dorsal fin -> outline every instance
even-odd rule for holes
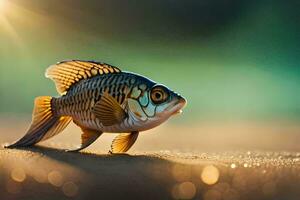
[[[61,94],[62,94],[66,93],[71,86],[76,83],[83,79],[86,79],[95,76],[105,74],[114,73],[118,73],[122,71],[119,68],[103,63],[91,61],[73,60],[69,61],[63,61],[49,67],[46,71],[45,76],[48,78],[52,79],[55,83],[57,91]]]

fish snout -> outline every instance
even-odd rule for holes
[[[183,97],[179,95],[178,95],[177,99],[178,98],[177,104],[174,106],[177,107],[176,112],[175,110],[174,114],[180,114],[182,113],[182,109],[186,106],[187,102],[187,100]]]
[[[182,105],[182,108],[186,106],[187,102],[187,100],[183,97],[179,95],[178,95],[177,99],[178,97],[178,104]]]
[[[186,106],[187,102],[187,100],[185,98],[178,94],[175,94],[173,102],[167,109],[170,113],[172,115],[178,114],[182,113],[182,109]]]

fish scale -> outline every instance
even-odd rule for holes
[[[95,102],[95,103],[101,99],[101,95],[106,91],[115,98],[119,102],[121,106],[125,106],[123,104],[127,95],[131,92],[131,89],[139,84],[131,74],[109,74],[99,77],[94,77],[90,79],[86,79],[78,83],[71,87],[67,94],[61,97],[57,98],[53,98],[53,105],[54,109],[57,108],[56,110],[59,115],[68,115],[72,116],[75,121],[79,122],[83,122],[83,124],[88,125],[95,124],[95,117],[93,116],[91,102]],[[103,128],[100,121],[97,126]],[[130,82],[136,84],[129,85]]]

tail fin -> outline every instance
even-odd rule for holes
[[[65,116],[56,116],[51,107],[51,101],[52,97],[48,96],[42,96],[35,99],[31,125],[29,129],[25,135],[19,140],[13,144],[5,147],[12,148],[30,146],[35,144],[39,142],[50,138],[59,133],[68,125],[72,118]]]

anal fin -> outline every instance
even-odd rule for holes
[[[81,128],[83,132],[81,136],[81,146],[79,148],[72,150],[68,150],[68,152],[77,152],[91,145],[98,137],[102,135],[103,132],[95,130],[89,129],[83,127],[79,127]]]
[[[116,137],[115,138],[112,143],[110,153],[124,153],[128,151],[132,146],[134,144],[138,137],[139,133],[138,131],[133,131],[135,132],[128,133],[124,133],[120,134]]]

